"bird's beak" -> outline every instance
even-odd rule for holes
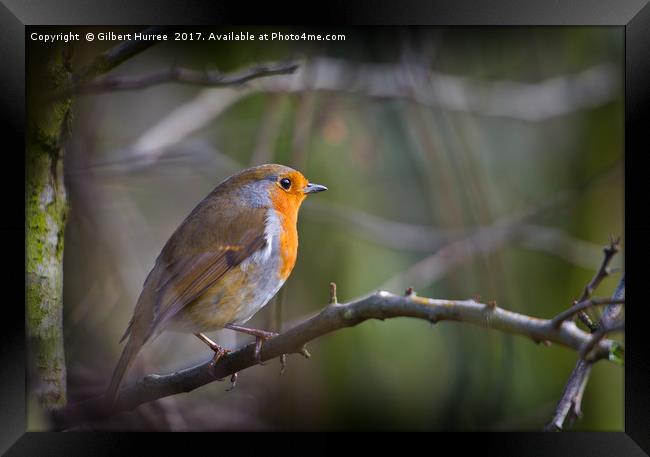
[[[315,193],[328,190],[329,189],[325,186],[317,184],[309,183],[303,190],[304,193],[307,194]]]

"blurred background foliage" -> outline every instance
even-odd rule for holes
[[[122,64],[111,75],[136,75],[172,66],[229,72],[264,62],[302,59],[297,74],[256,80],[244,88],[210,88],[170,83],[139,90],[80,95],[75,101],[72,133],[66,152],[66,179],[71,205],[65,243],[64,327],[70,402],[103,392],[122,347],[117,343],[127,324],[145,277],[167,238],[194,206],[222,179],[247,166],[273,161],[298,168],[313,181],[329,186],[329,191],[305,202],[299,221],[300,247],[296,268],[278,297],[252,319],[252,327],[283,329],[326,305],[329,281],[337,282],[340,302],[384,288],[397,293],[412,285],[422,296],[461,299],[477,296],[517,312],[548,319],[572,304],[599,265],[609,234],[623,234],[623,29],[602,27],[472,28],[393,28],[326,29],[323,33],[346,33],[346,41],[310,43],[290,41],[162,42]],[[213,383],[191,393],[160,400],[90,428],[168,430],[271,429],[540,430],[550,418],[578,356],[572,351],[457,323],[432,324],[407,318],[368,322],[326,336],[309,344],[312,360],[290,355],[286,372],[280,377],[278,360],[241,372],[236,389],[226,392],[229,383]],[[583,430],[623,430],[623,368],[604,362],[596,365],[585,393],[582,418],[573,428]],[[142,353],[130,379],[147,372],[164,372],[207,360],[212,353],[192,335],[163,334]],[[521,231],[487,247],[479,239],[459,259],[441,249],[447,243],[526,210],[548,204],[561,195],[566,196],[522,225]],[[116,43],[75,43],[75,63],[80,65]],[[210,335],[230,348],[248,342],[248,338],[226,330]],[[201,29],[203,32],[312,32],[316,30],[264,28]],[[606,280],[596,295],[609,296],[615,287],[618,276]],[[340,75],[325,71],[327,64],[346,69]],[[77,29],[81,32],[137,29]],[[43,426],[31,417],[31,429]],[[391,96],[392,86],[404,96]],[[623,253],[613,263],[623,265]]]

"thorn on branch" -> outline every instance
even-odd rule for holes
[[[238,377],[238,373],[233,373],[230,380],[231,382],[231,387],[230,387],[225,391],[230,391],[234,389],[236,386]]]
[[[335,282],[330,282],[329,287],[329,304],[336,304],[338,303],[337,298],[337,287]]]
[[[405,296],[415,296],[416,294],[413,288],[414,287],[408,287],[405,292]]]
[[[311,355],[307,349],[305,344],[299,349],[298,353],[305,357],[307,359],[308,359],[312,356]]]
[[[542,344],[546,347],[550,347],[552,344],[552,342],[548,340],[538,339],[534,339],[532,340],[536,343],[534,344]]]
[[[495,300],[491,300],[486,303],[486,309],[491,310],[492,310],[496,309],[497,305],[497,303]]]
[[[613,237],[615,236],[611,235],[609,237],[609,246],[605,248],[605,253],[608,254],[607,250],[611,251],[611,255],[613,255],[617,253],[619,249],[621,237],[619,236],[615,238]]]
[[[583,415],[580,402],[573,402],[571,411],[572,413],[572,423],[577,419],[581,419]]]

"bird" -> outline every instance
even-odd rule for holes
[[[105,396],[110,405],[114,403],[125,375],[144,346],[164,331],[192,333],[214,351],[213,366],[227,351],[204,334],[225,328],[256,336],[255,356],[258,363],[262,342],[278,334],[241,326],[269,302],[287,280],[296,262],[298,245],[297,220],[300,206],[308,195],[327,190],[325,186],[312,183],[299,171],[279,164],[266,164],[243,170],[219,183],[191,212],[181,223],[163,247],[146,279],[134,309],[133,315],[120,342],[128,339],[115,368]]]

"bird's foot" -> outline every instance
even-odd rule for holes
[[[224,348],[216,343],[205,335],[201,333],[196,334],[196,336],[207,345],[214,351],[214,355],[209,365],[211,372],[215,375],[214,371],[217,363],[222,357],[232,351]]]
[[[231,352],[233,352],[232,351],[219,346],[217,346],[217,347],[213,349],[215,353],[210,363],[213,368],[219,360],[225,355]]]
[[[254,351],[254,358],[256,362],[261,365],[265,365],[261,360],[261,349],[263,342],[274,337],[279,335],[278,333],[269,331],[248,328],[239,326],[232,324],[226,324],[225,327],[226,328],[255,336],[256,340]]]
[[[215,353],[210,363],[209,364],[209,368],[213,376],[216,378],[216,365],[219,360],[225,355],[233,351],[217,346],[217,348],[214,348]],[[223,378],[219,378],[218,381],[223,381]]]
[[[265,363],[261,361],[261,349],[262,345],[265,341],[278,335],[278,333],[272,332],[268,332],[264,331],[264,335],[256,335],[256,339],[254,351],[254,358],[257,364],[261,365],[265,365]]]

